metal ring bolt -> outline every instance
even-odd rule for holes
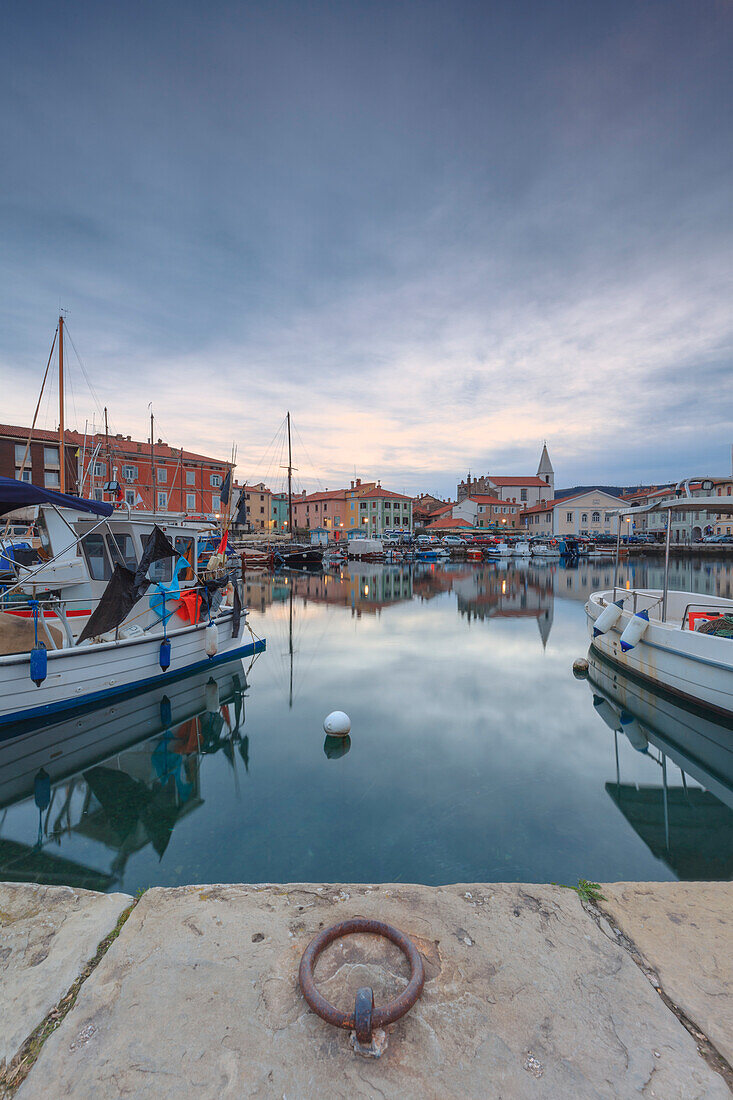
[[[358,1042],[364,1046],[371,1045],[373,1028],[380,1028],[401,1018],[413,1007],[422,991],[424,983],[424,970],[421,956],[409,936],[382,921],[363,918],[355,918],[340,923],[319,933],[308,946],[302,957],[299,970],[299,983],[305,999],[312,1010],[329,1024],[348,1030],[355,1030]],[[324,949],[336,939],[355,933],[367,933],[383,936],[395,944],[409,960],[411,971],[410,981],[404,991],[394,1000],[381,1007],[375,1007],[372,989],[367,987],[357,990],[354,1012],[344,1014],[323,997],[315,985],[314,970],[317,959]]]

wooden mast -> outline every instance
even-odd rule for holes
[[[292,462],[291,439],[291,428],[290,413],[288,410],[287,415],[288,456],[288,522],[291,542],[294,538],[293,519],[292,496]]]
[[[64,349],[63,334],[64,315],[60,313],[59,318],[59,446],[60,480],[59,484],[60,492],[65,493],[66,489],[66,480],[64,434],[65,427],[64,422],[64,368],[63,355]]]

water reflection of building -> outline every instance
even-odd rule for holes
[[[733,871],[733,743],[730,726],[723,726],[660,692],[653,692],[620,673],[591,651],[589,683],[595,712],[614,733],[616,779],[604,785],[608,795],[655,857],[661,860],[681,879],[729,879]],[[624,740],[656,766],[659,778],[656,783],[624,783],[619,747]],[[679,781],[671,778],[679,768]]]
[[[728,562],[710,558],[694,559],[670,558],[669,588],[685,591],[693,591],[708,595],[730,596],[733,585],[733,565]],[[591,592],[609,588],[613,585],[614,571],[613,557],[608,560],[594,560],[582,558],[575,565],[556,570],[553,579],[554,593],[558,597],[585,601]],[[617,581],[618,587],[629,589],[637,587],[659,589],[663,587],[664,566],[662,557],[647,556],[638,558],[624,558],[620,561]]]
[[[249,767],[249,742],[242,732],[246,678],[241,661],[233,661],[166,686],[104,708],[41,728],[25,736],[19,748],[9,741],[0,747],[0,806],[4,807],[0,837],[0,878],[12,881],[33,881],[104,890],[122,886],[128,860],[149,845],[162,859],[176,824],[202,806],[201,769],[204,755],[223,752],[234,770]],[[27,811],[35,802],[36,826],[32,838],[21,825],[19,837],[15,822],[27,823]]]
[[[545,563],[535,566],[529,561],[510,561],[506,562],[489,562],[481,564],[455,563],[445,566],[422,563],[414,567],[413,589],[416,598],[427,601],[447,593],[455,594],[459,613],[469,621],[496,618],[536,618],[543,644],[547,644],[553,621],[553,599],[552,576],[555,568]]]
[[[359,617],[363,614],[380,614],[383,609],[397,603],[411,600],[413,596],[413,583],[412,572],[409,566],[358,562],[350,562],[348,568],[332,573],[290,573],[286,579],[294,595],[306,604],[310,602],[349,609],[353,616]]]

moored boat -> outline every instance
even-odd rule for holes
[[[614,583],[611,589],[591,593],[586,604],[587,622],[593,648],[609,661],[640,680],[667,691],[679,699],[698,705],[726,718],[733,716],[733,599],[685,591],[670,591],[668,586],[671,515],[676,510],[703,510],[721,514],[733,514],[733,500],[727,497],[707,496],[694,497],[689,490],[689,481],[677,486],[675,498],[638,509],[619,510],[619,517],[651,511],[667,513],[667,535],[663,589],[622,589],[617,586],[619,556],[617,552]],[[706,492],[712,488],[712,481],[702,482]],[[617,551],[620,547],[620,533],[617,538]]]

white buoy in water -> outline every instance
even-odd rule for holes
[[[334,711],[325,718],[323,725],[324,730],[328,735],[345,737],[349,734],[351,727],[351,722],[349,717],[344,711]]]

